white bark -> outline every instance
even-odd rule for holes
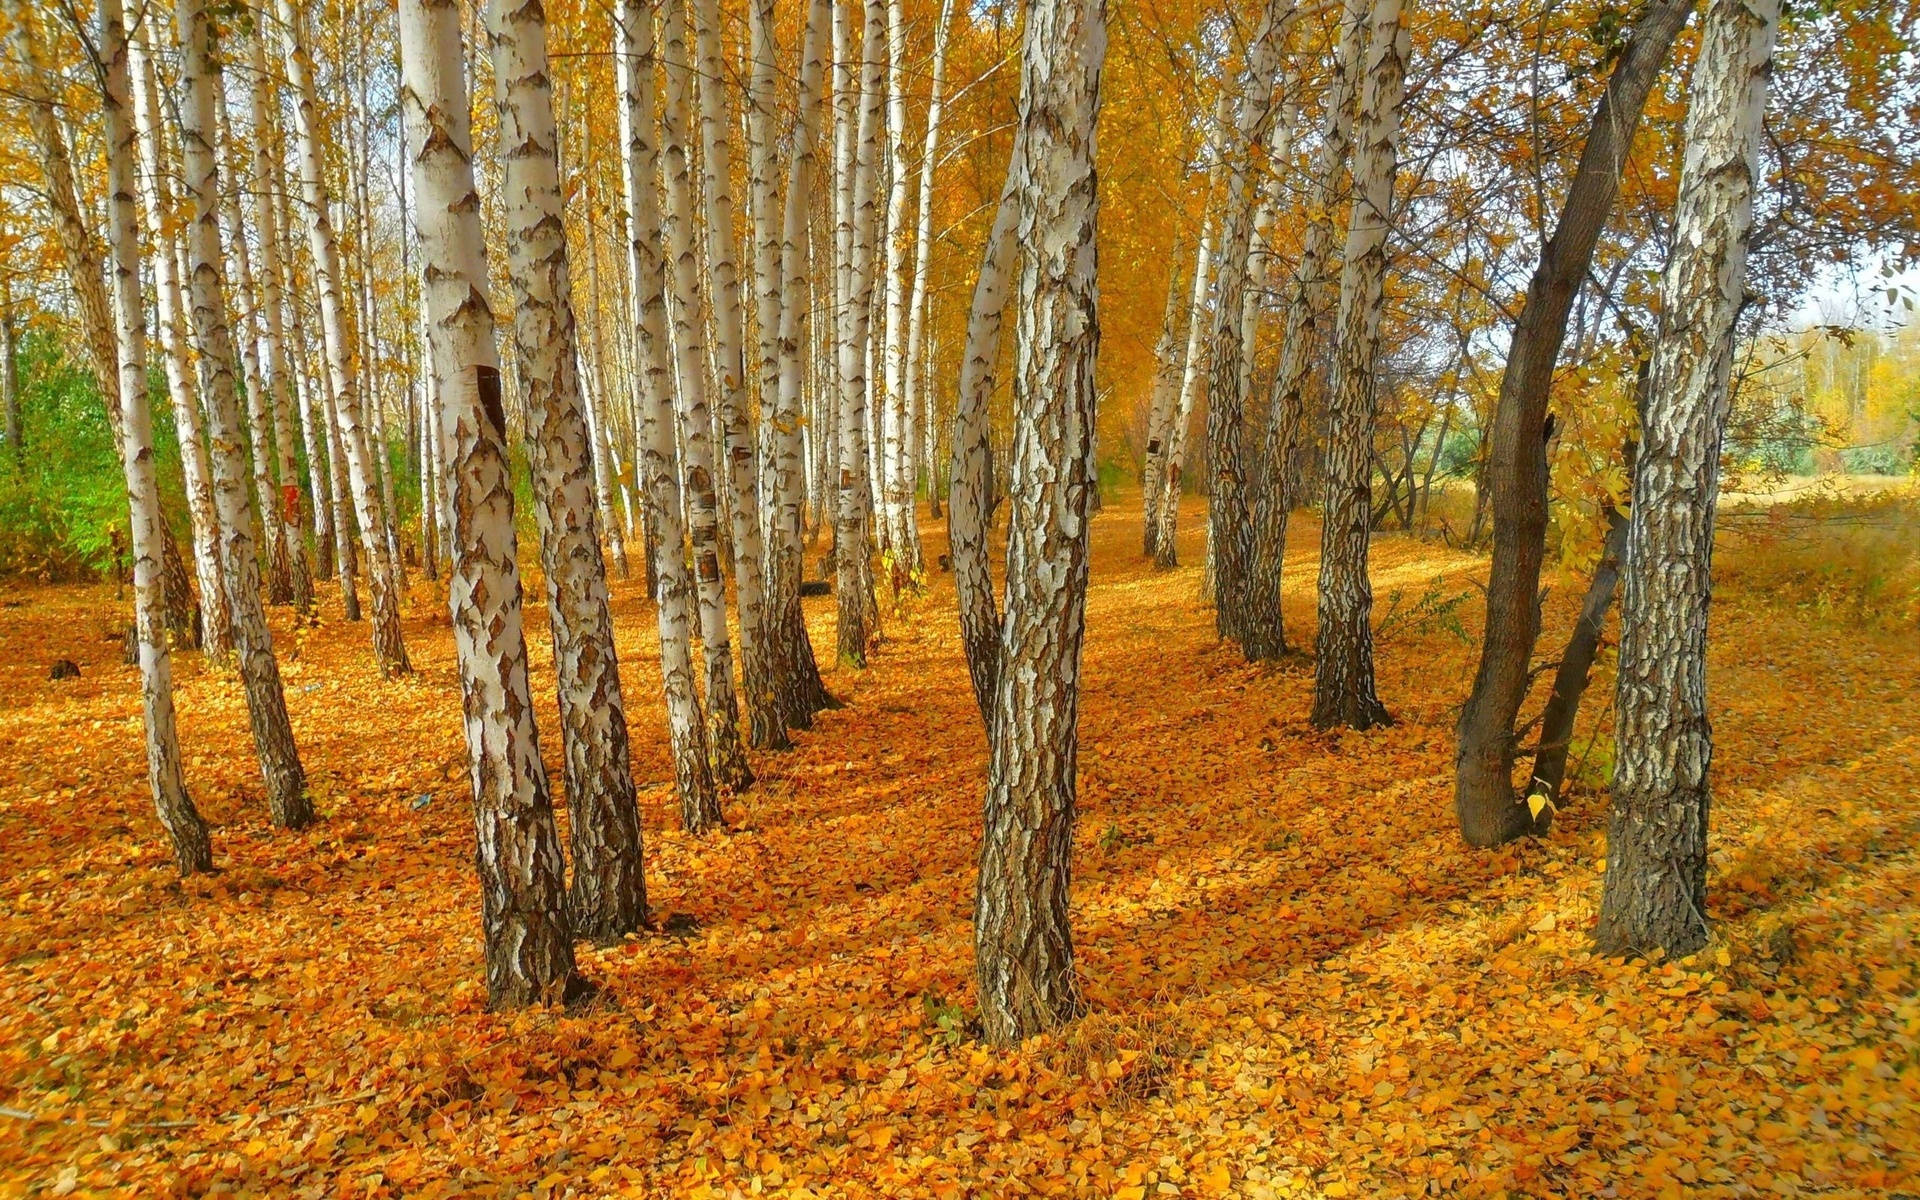
[[[708,747],[717,782],[737,789],[752,781],[738,729],[738,707],[732,675],[732,656],[718,525],[721,505],[714,453],[713,417],[708,400],[707,355],[699,291],[702,274],[695,247],[691,166],[693,148],[688,125],[693,73],[684,0],[669,0],[665,19],[666,105],[664,125],[666,206],[663,227],[669,263],[671,339],[676,361],[685,482],[684,493],[698,592],[701,635],[706,660]]]
[[[508,258],[514,297],[515,361],[527,410],[527,441],[535,494],[561,721],[573,867],[571,910],[577,933],[601,941],[611,941],[645,926],[646,914],[641,838],[594,492],[594,454],[581,390],[551,87],[544,10],[517,0],[490,0],[486,9],[505,171]]]
[[[1205,336],[1209,326],[1208,299],[1213,271],[1212,230],[1204,230],[1197,251],[1188,318],[1188,331],[1177,401],[1164,445],[1164,457],[1160,472],[1161,494],[1156,510],[1155,565],[1163,570],[1177,565],[1177,527],[1186,444],[1201,380],[1206,372],[1208,343]]]
[[[931,69],[931,89],[920,166],[906,352],[907,358],[903,405],[908,426],[903,438],[908,456],[920,453],[916,432],[924,432],[928,492],[937,518],[937,484],[932,468],[935,450],[936,392],[926,386],[931,356],[927,340],[935,172],[938,159],[945,100],[945,78],[954,0],[942,0],[935,36]],[[916,555],[921,553],[916,520],[913,535]]]
[[[157,814],[172,843],[176,865],[182,875],[212,869],[212,855],[207,829],[186,790],[176,726],[164,596],[162,514],[154,462],[147,378],[146,318],[140,275],[140,222],[136,198],[136,128],[132,118],[127,38],[121,0],[98,0],[97,12],[108,169],[108,224],[119,375],[120,454],[129,505],[137,636],[149,785]]]
[[[495,1007],[566,1000],[578,985],[564,897],[564,867],[530,695],[500,381],[471,157],[470,116],[456,6],[439,0],[400,0],[399,13],[403,66],[402,97],[421,241],[432,368],[438,380],[439,420],[455,528],[449,598],[461,674],[482,896],[489,996]]]
[[[400,626],[398,569],[385,532],[384,509],[354,368],[355,349],[341,292],[344,284],[324,171],[316,85],[295,0],[275,0],[286,43],[286,68],[294,93],[295,126],[310,249],[320,306],[324,347],[354,507],[360,527],[373,606],[372,636],[376,660],[384,676],[411,673]]]
[[[221,560],[252,731],[274,823],[289,828],[302,828],[314,817],[286,708],[281,680],[261,602],[251,514],[247,504],[247,471],[234,378],[234,354],[221,261],[217,167],[213,143],[215,89],[220,86],[212,23],[202,0],[177,0],[176,29],[183,53],[182,164],[193,209],[187,233],[192,288],[192,315],[208,383],[206,402],[213,490],[223,542]]]
[[[232,655],[231,616],[219,565],[219,531],[190,355],[186,305],[178,259],[171,163],[163,153],[156,83],[143,20],[136,31],[131,48],[130,67],[134,89],[133,112],[140,139],[142,197],[145,222],[155,264],[154,279],[161,344],[177,438],[180,446],[184,486],[192,528],[193,551],[202,604],[202,651],[209,660],[224,661]]]
[[[623,179],[626,207],[628,263],[633,282],[634,321],[642,366],[638,383],[640,469],[654,526],[654,569],[657,579],[657,623],[662,655],[663,690],[683,824],[691,832],[717,826],[722,814],[714,789],[691,653],[694,585],[687,564],[687,543],[675,429],[672,348],[669,343],[655,132],[656,61],[652,5],[646,0],[620,0],[613,25],[619,80]]]
[[[887,542],[893,557],[893,587],[919,579],[922,569],[914,500],[915,447],[907,401],[906,379],[909,350],[907,308],[907,283],[911,230],[907,220],[910,179],[907,169],[906,97],[903,78],[906,40],[901,0],[886,0],[886,123],[888,143],[889,183],[885,220],[882,370],[878,385],[883,404],[876,416],[883,431],[882,477]]]

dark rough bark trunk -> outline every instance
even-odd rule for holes
[[[1622,582],[1622,628],[1617,689],[1616,760],[1603,893],[1594,943],[1603,952],[1689,954],[1707,943],[1706,884],[1712,738],[1706,703],[1706,655],[1714,516],[1729,398],[1736,315],[1745,298],[1745,273],[1761,132],[1781,0],[1710,0],[1692,80],[1673,244],[1661,285],[1662,328],[1655,344],[1635,472]]]
[[[1103,0],[1040,0],[1028,9],[1021,96],[1022,138],[1011,169],[1026,255],[1020,279],[1013,463],[1008,493],[1011,504],[1003,665],[997,683],[975,917],[976,970],[983,1030],[989,1041],[1008,1044],[1060,1024],[1079,1011],[1068,910],[1075,803],[1078,680],[1087,580],[1087,513],[1093,462],[1098,348],[1095,139],[1106,34]]]
[[[192,589],[189,574],[175,536],[162,515],[159,522],[162,539],[162,562],[165,596],[166,622],[173,645],[185,648],[199,648],[203,629],[201,611]]]
[[[1626,539],[1627,513],[1616,507],[1609,510],[1609,526],[1603,553],[1589,586],[1580,615],[1558,663],[1552,690],[1541,720],[1540,735],[1527,796],[1543,796],[1549,803],[1535,823],[1544,832],[1560,799],[1575,722],[1601,640],[1607,611],[1612,604]]]
[[[1568,316],[1618,194],[1619,180],[1645,103],[1695,0],[1656,0],[1642,15],[1600,101],[1554,234],[1545,248],[1512,339],[1490,437],[1490,453],[1481,490],[1492,510],[1494,546],[1487,591],[1487,620],[1473,689],[1457,723],[1455,810],[1462,835],[1471,846],[1491,846],[1543,829],[1514,788],[1515,721],[1531,678],[1530,662],[1539,631],[1539,584],[1548,518],[1547,410],[1553,374],[1566,333]]]

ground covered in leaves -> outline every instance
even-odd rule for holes
[[[1140,562],[1132,502],[1099,518],[1087,637],[1073,923],[1090,1016],[1067,1032],[1003,1052],[972,1041],[970,907],[984,750],[959,654],[948,577],[893,620],[867,674],[830,674],[847,707],[824,715],[792,753],[757,757],[761,785],[730,802],[728,833],[695,839],[674,829],[650,614],[636,582],[617,587],[617,611],[659,932],[580,955],[605,1002],[584,1015],[485,1013],[452,640],[433,593],[418,582],[406,633],[418,676],[383,683],[357,624],[299,632],[274,613],[295,726],[324,820],[298,835],[269,828],[236,680],[177,659],[190,785],[215,834],[218,876],[179,882],[145,795],[135,676],[105,639],[120,610],[108,588],[0,591],[0,1184],[2,1194],[861,1196],[1879,1195],[1920,1188],[1920,1023],[1915,938],[1920,896],[1920,638],[1788,603],[1734,576],[1715,601],[1712,946],[1685,963],[1618,963],[1587,952],[1603,862],[1604,682],[1575,749],[1583,780],[1549,838],[1496,853],[1467,852],[1452,833],[1449,725],[1470,677],[1482,562],[1404,537],[1376,541],[1380,690],[1399,723],[1364,735],[1310,729],[1308,668],[1253,669],[1215,641],[1198,593],[1198,515],[1188,512],[1184,570],[1155,575]],[[1310,646],[1315,527],[1296,527],[1288,590],[1292,637]],[[1564,637],[1581,581],[1566,579],[1549,596],[1546,648]],[[542,613],[532,611],[536,688],[551,689]],[[79,681],[46,679],[57,656],[80,662]],[[831,611],[814,611],[816,644],[830,647]]]

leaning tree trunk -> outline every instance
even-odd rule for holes
[[[956,402],[949,498],[949,537],[963,645],[975,697],[990,740],[995,732],[994,712],[1000,672],[1002,622],[994,595],[990,556],[990,535],[993,507],[989,402],[995,389],[1006,305],[1018,248],[1014,233],[1020,217],[1017,164],[1022,150],[1016,130],[1016,144],[994,222],[988,234],[971,303]]]
[[[161,555],[164,536],[147,393],[146,320],[140,273],[140,220],[136,198],[136,128],[131,113],[128,45],[121,0],[98,0],[98,48],[103,96],[108,170],[108,210],[119,373],[120,453],[129,504],[139,662],[149,783],[157,813],[172,842],[177,867],[182,876],[212,869],[212,853],[207,828],[186,790],[177,734],[164,601]]]
[[[824,69],[822,44],[828,36],[829,0],[811,0],[803,42],[796,113],[778,254],[779,296],[777,336],[777,381],[770,422],[774,449],[769,485],[768,601],[771,635],[783,644],[778,660],[786,674],[776,682],[776,700],[789,727],[809,728],[813,714],[830,704],[805,622],[800,593],[804,555],[806,494],[803,401],[806,365],[802,351],[810,330],[807,301],[819,274],[808,248],[808,218],[818,164],[819,112]]]
[[[202,611],[200,646],[208,660],[226,662],[232,655],[232,625],[219,564],[219,534],[195,383],[189,352],[186,303],[183,296],[172,184],[173,171],[162,146],[158,94],[152,61],[146,46],[145,22],[140,22],[130,45],[130,70],[134,91],[132,107],[141,150],[141,199],[155,267],[154,282],[161,346],[180,455]]]
[[[676,359],[685,479],[685,500],[698,592],[701,639],[705,650],[707,738],[714,776],[721,785],[742,790],[754,781],[739,732],[738,704],[734,687],[719,525],[720,503],[714,451],[713,420],[708,401],[707,357],[698,287],[703,276],[695,247],[691,174],[693,147],[688,126],[693,73],[684,0],[668,0],[666,23],[665,197],[664,238],[669,259],[671,342]]]
[[[509,274],[513,285],[515,358],[524,403],[560,711],[573,872],[569,909],[576,934],[605,943],[642,928],[647,920],[642,841],[596,508],[591,433],[582,404],[552,97],[544,11],[516,0],[489,0],[486,15],[495,78],[500,143],[514,150],[503,156]]]
[[[1532,677],[1531,662],[1540,623],[1539,587],[1548,520],[1549,478],[1546,423],[1552,380],[1575,297],[1587,277],[1595,247],[1617,198],[1620,178],[1646,101],[1696,0],[1656,0],[1644,12],[1601,97],[1552,239],[1544,248],[1511,341],[1490,435],[1490,458],[1485,476],[1493,518],[1493,550],[1487,590],[1487,619],[1473,688],[1457,722],[1455,806],[1461,834],[1470,845],[1485,847],[1544,830],[1552,809],[1535,814],[1513,787],[1517,716]]]
[[[764,749],[790,749],[786,724],[774,700],[774,682],[782,673],[775,661],[781,645],[769,636],[760,513],[758,448],[749,406],[745,352],[745,308],[738,274],[728,114],[723,85],[719,0],[692,0],[698,75],[699,126],[712,317],[720,419],[723,426],[739,635],[739,655],[751,745]]]
[[[1152,537],[1155,569],[1168,570],[1178,567],[1177,530],[1187,439],[1206,363],[1205,331],[1208,327],[1207,303],[1213,266],[1211,229],[1203,229],[1197,252],[1188,319],[1188,335],[1184,352],[1181,380],[1162,455],[1158,486],[1161,493],[1155,507],[1155,525]]]
[[[1526,795],[1542,797],[1548,804],[1540,816],[1547,819],[1561,798],[1574,728],[1581,701],[1584,697],[1618,579],[1627,533],[1627,514],[1616,506],[1607,507],[1608,527],[1601,559],[1597,565],[1579,615],[1557,667],[1550,695],[1540,722],[1540,735]]]
[[[1370,619],[1372,597],[1367,565],[1371,520],[1371,461],[1377,398],[1379,345],[1387,258],[1386,250],[1409,41],[1401,0],[1374,0],[1370,45],[1355,126],[1354,197],[1345,252],[1329,408],[1330,416],[1319,588],[1315,692],[1311,721],[1320,728],[1342,725],[1362,730],[1391,720],[1375,692]]]
[[[562,858],[530,694],[504,415],[477,197],[474,192],[468,98],[457,7],[432,0],[401,0],[399,11],[403,67],[401,98],[418,213],[432,360],[454,527],[450,604],[461,675],[482,897],[489,1002],[496,1008],[568,1001],[585,987],[576,972]]]
[[[1277,624],[1251,629],[1246,618],[1245,589],[1253,552],[1243,446],[1244,421],[1245,307],[1258,189],[1253,175],[1256,155],[1265,146],[1274,104],[1277,67],[1297,10],[1291,0],[1269,0],[1248,49],[1244,88],[1238,100],[1234,129],[1222,129],[1226,167],[1219,278],[1210,337],[1208,385],[1207,454],[1209,462],[1209,534],[1214,553],[1215,630],[1220,637],[1241,641],[1248,660],[1276,657],[1285,645]]]
[[[1263,443],[1263,481],[1254,503],[1252,560],[1248,570],[1247,592],[1248,622],[1262,629],[1267,643],[1279,654],[1286,650],[1282,586],[1287,529],[1293,500],[1300,492],[1300,452],[1305,436],[1307,386],[1325,315],[1323,310],[1337,202],[1343,191],[1351,143],[1353,94],[1367,40],[1367,0],[1345,0],[1327,93],[1323,134],[1307,180],[1308,221],[1290,284],[1282,326],[1281,355],[1271,387]]]
[[[1634,480],[1622,582],[1622,633],[1618,668],[1616,761],[1603,893],[1594,942],[1603,952],[1689,954],[1706,943],[1707,838],[1712,740],[1706,705],[1706,664],[1711,552],[1736,318],[1745,297],[1745,271],[1762,126],[1780,11],[1780,0],[1710,0],[1692,80],[1672,250],[1662,279],[1661,326],[1653,351]]]
[[[659,170],[654,111],[657,74],[652,8],[646,0],[620,0],[613,24],[619,78],[623,181],[626,206],[628,259],[633,285],[640,372],[638,467],[654,525],[653,564],[665,707],[683,826],[692,833],[718,826],[723,818],[714,786],[691,654],[694,585],[688,567],[675,426],[672,352],[669,343],[658,185]]]
[[[284,700],[281,679],[261,601],[251,513],[247,504],[247,465],[234,379],[234,354],[221,261],[216,155],[212,144],[215,89],[221,86],[215,50],[215,27],[203,0],[178,0],[175,20],[183,58],[182,148],[185,181],[192,199],[192,220],[187,232],[191,266],[192,316],[209,385],[206,404],[214,494],[223,541],[221,559],[252,731],[274,824],[289,828],[302,828],[315,818]]]
[[[1078,679],[1088,572],[1088,499],[1092,484],[1098,346],[1096,128],[1106,38],[1104,0],[1038,0],[1028,9],[1020,106],[1022,130],[1010,173],[1024,242],[1015,366],[1015,432],[1009,488],[1010,514],[1002,669],[997,680],[975,918],[976,971],[983,1031],[988,1040],[1006,1045],[1068,1020],[1080,1007],[1068,917],[1075,797]]]
[[[322,334],[339,430],[339,444],[345,458],[365,556],[373,608],[372,635],[376,661],[384,677],[411,673],[400,624],[398,562],[390,551],[375,465],[353,365],[353,335],[341,293],[343,279],[324,169],[317,88],[302,29],[302,18],[294,0],[275,0],[287,43],[286,68],[294,93],[295,130],[307,215],[307,231],[321,313]]]

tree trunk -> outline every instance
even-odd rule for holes
[[[687,511],[695,567],[701,634],[706,659],[708,747],[716,782],[740,790],[754,780],[739,733],[738,707],[732,676],[732,656],[719,529],[720,503],[714,456],[713,417],[708,404],[707,357],[699,290],[703,275],[695,248],[691,175],[693,147],[688,128],[693,69],[684,0],[669,0],[665,18],[666,108],[664,124],[666,209],[663,225],[669,261],[671,343],[676,358]]]
[[[1372,598],[1367,563],[1371,520],[1371,454],[1376,412],[1380,331],[1387,260],[1386,250],[1409,41],[1401,0],[1374,0],[1369,50],[1355,125],[1354,198],[1343,265],[1338,330],[1330,391],[1328,453],[1319,591],[1315,694],[1311,720],[1321,729],[1340,724],[1363,730],[1391,720],[1375,693],[1370,618]]]
[[[1207,305],[1213,266],[1211,229],[1204,229],[1197,251],[1188,320],[1188,329],[1178,398],[1167,434],[1153,537],[1155,569],[1168,570],[1178,566],[1177,526],[1182,484],[1182,470],[1187,440],[1207,358],[1207,343],[1204,338],[1209,322]]]
[[[1621,508],[1609,506],[1606,542],[1569,641],[1559,660],[1551,692],[1541,720],[1540,735],[1527,796],[1542,796],[1548,803],[1536,823],[1545,827],[1561,798],[1576,717],[1602,637],[1606,614],[1614,595],[1626,539],[1627,515]]]
[[[646,0],[621,0],[613,25],[619,74],[623,177],[627,214],[627,241],[641,363],[640,388],[639,466],[655,528],[654,557],[658,630],[662,655],[663,690],[683,826],[691,833],[718,827],[723,817],[715,791],[691,654],[694,585],[689,571],[675,428],[672,350],[669,345],[654,110],[657,75],[652,7]]]
[[[995,732],[995,707],[1000,673],[1002,623],[994,595],[990,558],[993,495],[989,404],[995,388],[1005,310],[1018,248],[1014,232],[1020,216],[1019,131],[993,225],[988,234],[971,304],[956,403],[949,499],[949,536],[963,645],[975,697],[990,740]]]
[[[389,550],[379,484],[353,366],[354,343],[341,293],[343,283],[339,251],[329,210],[316,86],[295,0],[275,0],[287,44],[286,67],[294,93],[295,128],[308,221],[308,236],[321,312],[321,324],[341,449],[344,455],[367,564],[373,608],[372,634],[376,662],[384,677],[411,673],[400,624],[398,564]]]
[[[585,988],[575,969],[561,852],[530,697],[503,410],[479,214],[472,176],[469,106],[457,7],[432,0],[400,0],[399,13],[403,67],[401,97],[420,231],[428,320],[454,526],[450,603],[461,677],[482,898],[489,1003],[498,1008],[569,1001]]]
[[[275,502],[286,561],[288,596],[297,612],[306,617],[313,613],[312,575],[304,538],[301,492],[293,439],[293,393],[290,384],[291,361],[287,347],[288,314],[281,251],[280,205],[277,195],[282,185],[283,164],[276,98],[271,94],[264,35],[257,24],[249,42],[253,74],[248,91],[254,130],[254,219],[261,247],[260,292],[265,311],[264,336],[270,387],[271,419],[281,492]],[[263,510],[263,520],[275,519]]]
[[[4,410],[4,438],[17,473],[23,470],[25,446],[19,385],[17,333],[11,274],[0,274],[0,405]]]
[[[946,60],[954,10],[954,0],[943,0],[935,31],[926,133],[921,157],[906,354],[905,410],[922,436],[930,515],[937,520],[941,514],[937,476],[935,471],[937,412],[937,390],[927,387],[927,380],[932,374],[926,342],[927,336],[935,174],[944,112]],[[912,532],[916,557],[924,559],[916,523]],[[910,457],[923,452],[909,436],[906,451]]]
[[[552,98],[544,11],[516,0],[488,0],[486,17],[493,64],[504,166],[509,274],[513,285],[515,360],[527,414],[527,437],[548,603],[563,744],[573,870],[569,909],[576,934],[607,944],[646,925],[642,840],[599,530],[590,429],[582,405]]]
[[[1493,422],[1486,479],[1493,520],[1493,551],[1487,590],[1487,619],[1473,688],[1457,723],[1455,806],[1461,834],[1470,845],[1486,847],[1544,829],[1550,809],[1535,817],[1513,786],[1516,718],[1531,680],[1531,659],[1539,633],[1539,587],[1548,521],[1549,479],[1545,427],[1553,374],[1566,333],[1569,313],[1617,197],[1620,179],[1645,102],[1694,6],[1694,0],[1657,0],[1645,10],[1602,95],[1554,233],[1535,272],[1510,345]]]
[[[770,518],[768,555],[770,635],[783,643],[778,661],[787,674],[776,682],[776,702],[790,728],[809,728],[813,713],[827,707],[831,700],[820,677],[800,598],[800,584],[804,572],[805,454],[802,404],[806,365],[803,340],[811,331],[807,301],[819,276],[807,247],[808,219],[818,163],[819,112],[823,75],[822,44],[828,36],[828,0],[811,0],[802,50],[797,106],[779,248],[778,377],[771,420],[774,450],[769,492]]]
[[[886,0],[886,126],[890,172],[885,219],[883,369],[880,378],[884,427],[883,477],[887,536],[893,559],[893,585],[918,580],[923,572],[915,508],[915,439],[907,393],[908,333],[908,268],[912,231],[906,218],[910,187],[907,166],[906,99],[904,79],[906,36],[901,0]]]
[[[975,919],[976,970],[983,1030],[988,1041],[1007,1045],[1060,1024],[1080,1009],[1068,915],[1075,802],[1078,679],[1087,579],[1087,512],[1096,412],[1095,366],[1099,343],[1096,237],[1098,202],[1095,157],[1100,77],[1106,42],[1104,0],[1038,0],[1028,8],[1020,103],[1022,134],[1011,172],[1025,251],[1020,278],[1010,525],[1002,670],[997,681]]]
[[[1278,655],[1286,650],[1282,595],[1286,538],[1291,508],[1303,492],[1300,456],[1306,432],[1306,402],[1311,368],[1325,318],[1324,303],[1336,208],[1343,191],[1351,145],[1352,100],[1367,40],[1367,0],[1345,0],[1326,102],[1323,134],[1307,180],[1308,222],[1290,285],[1282,330],[1280,359],[1271,387],[1263,445],[1263,481],[1254,503],[1252,561],[1247,571],[1248,623],[1261,629],[1266,644]]]
[[[1210,474],[1209,527],[1214,553],[1216,631],[1221,638],[1240,640],[1249,661],[1276,657],[1285,647],[1277,621],[1256,630],[1246,621],[1245,588],[1253,554],[1243,446],[1246,355],[1244,317],[1258,191],[1252,178],[1256,155],[1265,145],[1274,103],[1277,67],[1296,12],[1292,0],[1269,0],[1246,53],[1245,81],[1231,133],[1222,128],[1226,175],[1218,286],[1210,334],[1207,441]]]
[[[779,644],[769,636],[759,504],[758,449],[748,403],[744,308],[738,275],[728,115],[723,86],[719,0],[691,0],[699,78],[699,123],[714,336],[713,350],[718,369],[719,415],[725,431],[724,443],[740,637],[741,688],[745,695],[751,745],[764,749],[790,749],[785,723],[774,699],[774,680],[784,673],[774,666]]]
[[[165,534],[154,462],[147,384],[146,317],[140,275],[140,219],[136,197],[136,127],[131,115],[129,53],[121,0],[98,0],[98,48],[104,106],[108,175],[108,208],[118,359],[119,448],[129,503],[138,648],[149,784],[157,813],[172,842],[176,865],[182,876],[212,869],[212,852],[207,828],[186,790],[176,729],[161,556]]]
[[[1179,247],[1177,242],[1172,252],[1161,332],[1155,348],[1156,369],[1149,404],[1146,447],[1142,477],[1143,505],[1143,554],[1151,559],[1157,554],[1158,509],[1163,497],[1164,481],[1174,413],[1174,404],[1182,372],[1184,343],[1179,332],[1180,301],[1184,295],[1183,281],[1178,267]]]
[[[220,85],[214,26],[203,0],[178,0],[175,25],[183,56],[182,144],[184,177],[192,199],[192,219],[187,231],[191,273],[193,322],[208,376],[207,410],[213,489],[223,541],[221,558],[241,675],[244,682],[251,727],[274,824],[297,830],[315,819],[285,704],[282,683],[260,599],[259,574],[247,501],[247,471],[234,378],[234,355],[221,262],[217,169],[213,144],[214,92]]]
[[[1709,935],[1705,911],[1712,736],[1706,705],[1706,662],[1711,552],[1736,319],[1745,297],[1745,272],[1763,119],[1780,11],[1780,0],[1710,0],[1691,85],[1672,249],[1661,284],[1661,331],[1654,348],[1636,465],[1622,579],[1622,631],[1618,674],[1616,759],[1604,885],[1595,943],[1602,952],[1689,954],[1704,945]]]

